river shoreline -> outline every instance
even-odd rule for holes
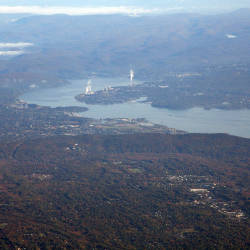
[[[104,105],[86,105],[75,100],[75,96],[83,92],[87,82],[86,78],[81,80],[73,80],[70,85],[66,85],[61,87],[39,90],[38,88],[19,97],[28,103],[34,103],[43,106],[57,107],[78,106],[88,108],[88,111],[81,113],[82,116],[96,119],[115,118],[129,118],[133,119],[138,118],[144,118],[153,123],[163,125],[185,131],[197,133],[226,133],[238,136],[250,138],[250,110],[247,109],[239,110],[205,109],[198,107],[185,110],[177,110],[152,107],[150,103],[146,103],[139,101],[127,102],[122,104]],[[124,78],[116,78],[112,79],[104,78],[94,79],[93,87],[94,91],[103,89],[108,84],[112,86],[117,86],[121,84],[128,84],[128,79]]]

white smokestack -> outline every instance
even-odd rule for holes
[[[133,85],[134,72],[131,68],[130,73],[130,84]]]
[[[93,92],[91,88],[91,79],[89,79],[86,87],[85,92],[86,95],[90,95],[94,93]]]

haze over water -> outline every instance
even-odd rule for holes
[[[87,80],[74,80],[71,85],[68,85],[56,88],[42,89],[36,89],[19,97],[29,103],[34,103],[39,105],[55,107],[60,106],[82,106],[90,108],[87,112],[82,113],[84,117],[97,118],[97,119],[106,118],[118,118],[122,117],[133,118],[145,118],[149,121],[154,123],[166,125],[166,126],[190,132],[201,133],[225,133],[250,138],[250,110],[220,110],[216,109],[206,110],[202,108],[194,108],[186,110],[174,110],[154,108],[150,104],[137,102],[130,102],[122,104],[106,105],[88,105],[76,101],[74,97],[78,94],[84,92]],[[99,90],[109,85],[114,86],[127,85],[130,81],[126,78],[97,78],[92,80],[92,86],[93,90]]]

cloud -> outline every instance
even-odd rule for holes
[[[25,51],[21,49],[35,45],[32,43],[22,42],[19,42],[15,43],[0,43],[0,49],[4,49],[2,50],[0,50],[0,56],[16,56],[24,54],[25,52]],[[11,49],[14,48],[18,50],[5,50],[7,49]]]
[[[18,51],[0,51],[0,56],[15,56],[19,55],[24,54],[24,51],[20,50]]]
[[[51,15],[56,14],[79,15],[98,15],[117,14],[136,15],[145,14],[158,13],[163,11],[166,12],[174,12],[179,10],[182,9],[178,7],[176,8],[172,8],[161,10],[157,8],[151,9],[142,8],[138,7],[120,6],[114,7],[78,7],[80,8],[74,7],[52,7],[32,6],[0,6],[0,14],[28,14]]]
[[[20,42],[16,43],[0,43],[0,48],[22,48],[29,47],[34,45],[33,43],[29,43]]]
[[[226,36],[227,38],[232,39],[237,38],[237,36],[230,34],[226,34]]]

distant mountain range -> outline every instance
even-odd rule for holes
[[[99,16],[71,16],[63,15],[41,16],[29,16],[25,17],[12,15],[0,15],[0,43],[12,43],[23,42],[35,44],[33,46],[24,48],[21,55],[15,56],[6,56],[0,55],[0,67],[1,77],[13,77],[18,78],[18,74],[35,76],[67,78],[78,77],[94,72],[113,75],[127,74],[130,64],[134,67],[137,77],[155,74],[159,77],[169,71],[194,71],[214,65],[249,64],[250,38],[250,9],[243,9],[227,14],[214,15],[180,14],[133,17],[119,15]],[[12,46],[11,51],[16,50]]]

